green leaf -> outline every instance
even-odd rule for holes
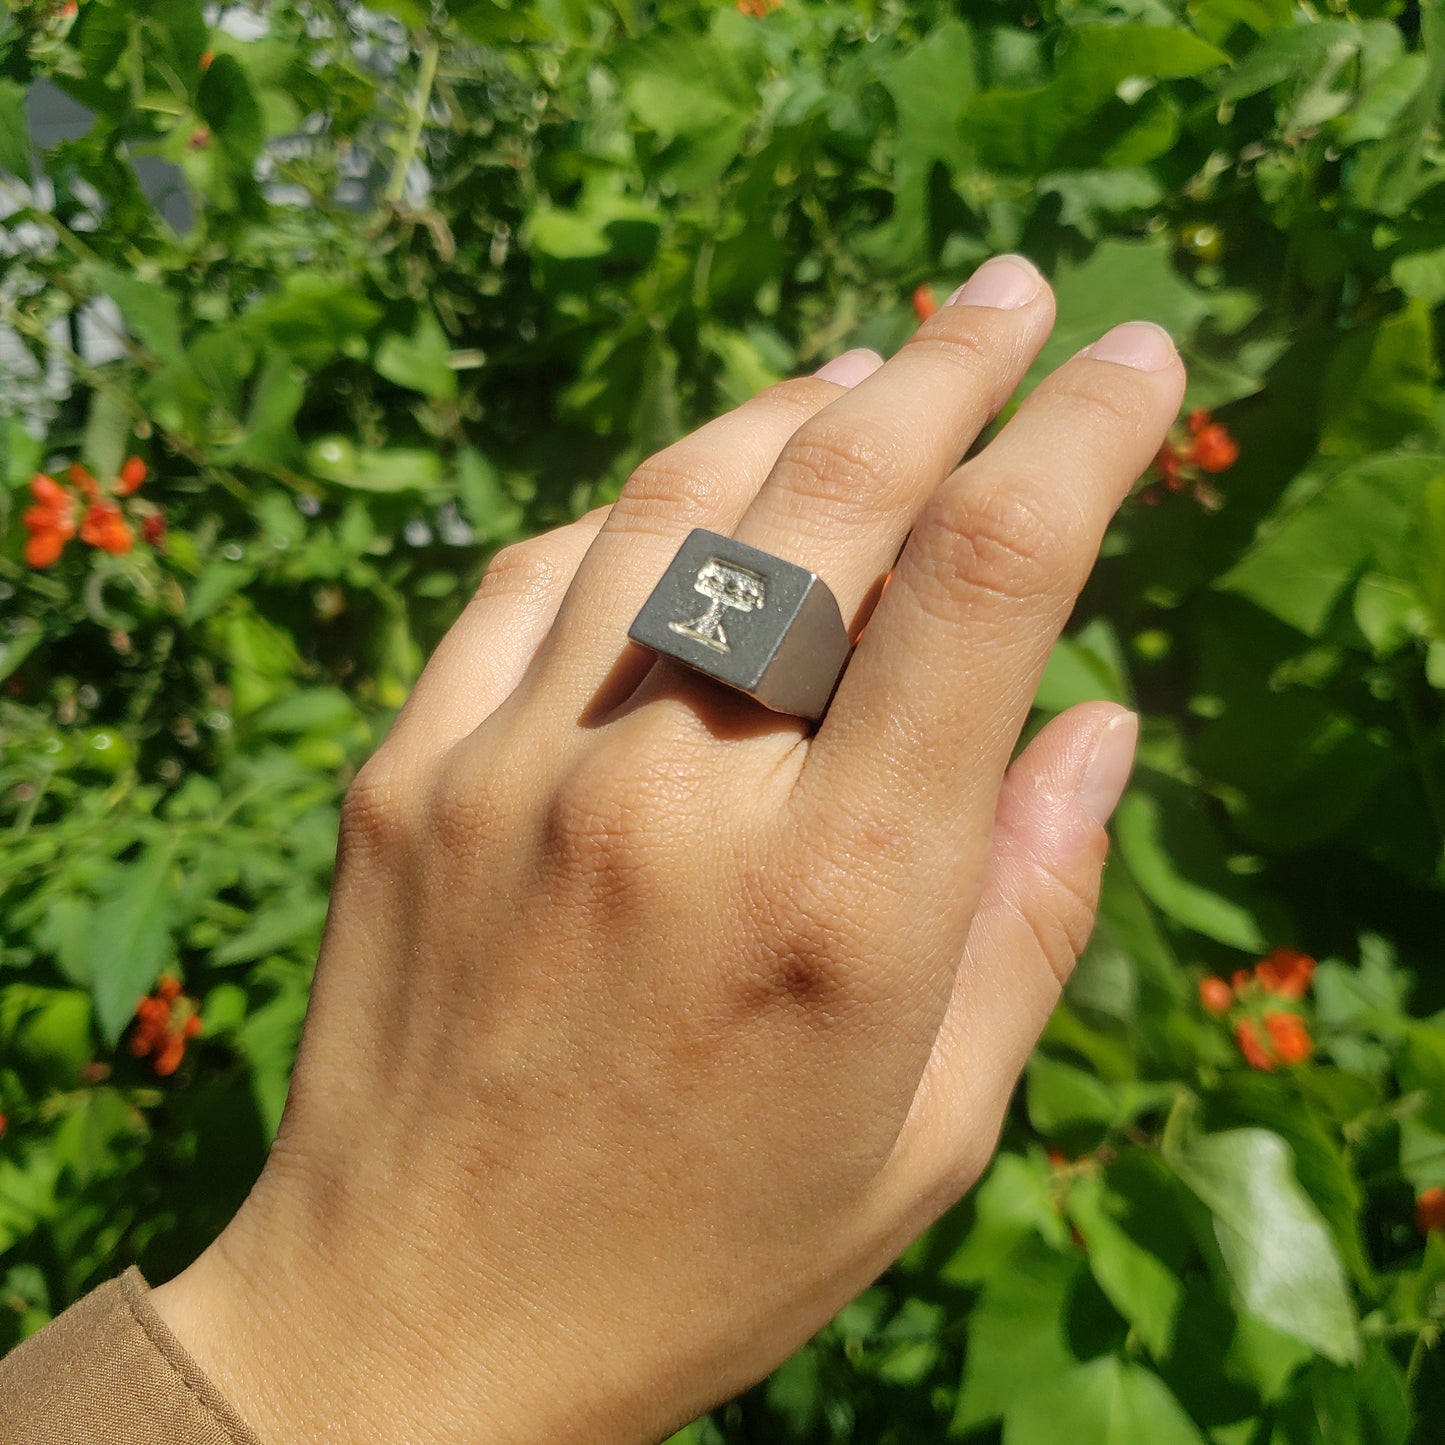
[[[1353,1363],[1360,1355],[1358,1324],[1340,1258],[1327,1225],[1296,1179],[1290,1148],[1277,1134],[1254,1127],[1165,1141],[1166,1159],[1184,1183],[1210,1211],[1222,1261],[1244,1308],[1269,1325],[1313,1347],[1317,1352],[1338,1363]]]
[[[664,141],[719,132],[740,137],[758,103],[759,40],[755,27],[735,23],[743,17],[716,11],[707,36],[658,29],[620,54],[614,62],[621,77],[623,100],[636,120]]]
[[[1345,590],[1368,568],[1390,577],[1409,577],[1412,571],[1412,532],[1423,511],[1429,484],[1445,476],[1445,455],[1393,454],[1360,461],[1324,481],[1316,491],[1266,525],[1244,555],[1215,582],[1216,587],[1243,595],[1280,619],[1310,636],[1320,636]]]
[[[986,1177],[973,1194],[974,1222],[964,1240],[939,1269],[940,1280],[955,1285],[980,1283],[1007,1267],[1010,1254],[1026,1238],[1035,1234],[1056,1249],[1063,1249],[1069,1240],[1052,1191],[1048,1170],[1042,1160],[1004,1152],[997,1156]]]
[[[3,457],[3,475],[6,483],[12,488],[27,486],[40,467],[44,454],[44,441],[34,435],[22,418],[12,417],[0,422],[0,453]]]
[[[1114,829],[1122,856],[1142,893],[1173,921],[1226,945],[1256,956],[1265,952],[1266,940],[1243,880],[1228,873],[1222,852],[1211,848],[1198,797],[1190,790],[1141,771],[1135,786],[1126,794],[1115,814]]]
[[[1436,640],[1445,638],[1445,473],[1430,480],[1425,486],[1420,511],[1420,518],[1414,541],[1414,567],[1418,595],[1425,609]]]
[[[1110,1085],[1091,1073],[1036,1052],[1028,1063],[1028,1108],[1031,1121],[1038,1132],[1049,1139],[1080,1125],[1106,1128],[1130,1123],[1144,1113],[1168,1105],[1175,1096],[1176,1085],[1128,1081]]]
[[[1078,1180],[1068,1193],[1068,1214],[1085,1242],[1089,1268],[1105,1296],[1128,1321],[1151,1354],[1160,1359],[1169,1352],[1183,1295],[1182,1285],[1172,1270],[1156,1255],[1131,1238],[1109,1210],[1105,1182],[1099,1175],[1090,1175]]]
[[[1434,413],[1434,379],[1433,322],[1429,307],[1423,301],[1413,301],[1384,321],[1346,336],[1335,349],[1327,374],[1322,403],[1321,454],[1359,458],[1397,445],[1431,426]]]
[[[1017,1400],[1070,1373],[1079,1361],[1070,1343],[1067,1322],[1069,1306],[1085,1266],[1077,1254],[1056,1253],[1038,1241],[1027,1240],[1007,1258],[1007,1264],[989,1280],[968,1318],[968,1339],[962,1384],[949,1435],[955,1439],[974,1426],[1004,1415]]]
[[[1180,27],[1125,25],[1079,26],[1070,33],[1055,76],[1046,86],[1032,90],[993,90],[975,97],[964,114],[968,133],[986,159],[999,168],[1036,176],[1048,171],[1065,141],[1075,136],[1104,105],[1125,106],[1116,96],[1126,81],[1177,79],[1200,75],[1228,63],[1228,56],[1209,42]]]
[[[110,297],[119,308],[133,336],[146,348],[163,361],[172,361],[184,353],[180,303],[176,294],[137,275],[103,264],[93,264],[87,272],[92,286],[100,294]]]
[[[1147,241],[1108,239],[1092,249],[1080,263],[1062,259],[1053,276],[1058,322],[1028,375],[1025,386],[1029,388],[1126,316],[1152,320],[1168,329],[1178,342],[1191,335],[1211,309],[1212,301],[1179,275],[1172,263],[1173,248],[1165,238]]]
[[[318,946],[327,906],[325,898],[311,893],[298,891],[293,895],[272,901],[256,916],[248,927],[224,941],[210,953],[209,960],[214,966],[221,967],[257,960],[272,954],[297,950],[311,957]]]
[[[1445,245],[1437,248],[1412,252],[1400,257],[1391,264],[1390,279],[1409,297],[1428,307],[1435,307],[1445,300]]]
[[[1279,29],[1264,37],[1232,71],[1218,92],[1220,100],[1237,101],[1284,82],[1310,80],[1333,59],[1356,53],[1362,42],[1362,27],[1351,22],[1331,20],[1297,24]]]
[[[921,263],[931,250],[931,184],[934,168],[940,166],[958,178],[972,169],[973,145],[963,116],[975,87],[976,57],[972,32],[964,22],[950,18],[934,28],[918,43],[881,69],[879,79],[893,101],[896,118],[892,212],[887,222],[859,242],[861,254],[900,269]]]
[[[1108,1356],[1085,1364],[1058,1380],[1043,1382],[1037,1389],[1023,1391],[1004,1416],[1003,1445],[1057,1445],[1065,1437],[1070,1445],[1190,1445],[1205,1445],[1203,1438],[1163,1382],[1147,1368]]]
[[[223,53],[216,55],[203,74],[197,97],[197,110],[210,129],[213,137],[230,159],[248,171],[266,140],[265,126],[261,110],[245,70],[233,55]]]
[[[81,449],[82,459],[96,477],[107,480],[117,476],[125,459],[134,419],[124,396],[107,388],[92,392]]]
[[[445,333],[434,312],[427,308],[419,313],[415,328],[409,336],[393,332],[385,333],[376,348],[374,367],[379,374],[399,385],[433,398],[453,401],[457,395],[457,376],[451,365],[451,349]]]
[[[358,292],[353,280],[323,276],[308,271],[288,273],[279,291],[252,304],[241,322],[251,334],[285,352],[308,371],[318,369],[339,353],[353,356],[365,350],[364,336],[383,315],[381,307]]]
[[[93,957],[91,989],[95,1003],[97,1023],[107,1044],[114,1045],[135,1013],[138,1002],[149,992],[171,955],[171,928],[175,918],[170,876],[176,850],[173,842],[151,844],[136,862],[112,878],[110,895],[96,910],[93,923]]]
[[[393,448],[373,449],[359,448],[347,459],[349,464],[333,467],[316,464],[316,454],[313,448],[313,469],[318,477],[351,490],[379,493],[394,493],[431,490],[441,484],[444,473],[441,459],[435,452],[418,448]]]
[[[1125,660],[1112,624],[1103,617],[1093,619],[1073,637],[1060,638],[1053,648],[1035,697],[1035,705],[1050,712],[1060,712],[1080,702],[1098,700],[1128,703],[1130,696]]]
[[[14,80],[4,79],[0,81],[0,169],[26,183],[30,181],[32,174],[31,141],[26,107],[29,87]]]

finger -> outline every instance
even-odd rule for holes
[[[1042,275],[1023,257],[1003,256],[990,260],[876,373],[814,416],[793,435],[735,530],[736,539],[816,571],[834,592],[849,624],[895,558],[924,502],[960,460],[985,425],[1008,400],[1047,337],[1055,314],[1052,294]]]
[[[951,477],[925,508],[803,763],[792,797],[804,824],[822,838],[857,814],[874,818],[886,832],[909,828],[928,841],[932,860],[949,871],[979,875],[999,785],[1049,653],[1089,573],[1110,517],[1165,438],[1182,396],[1184,374],[1168,334],[1146,322],[1118,327],[1043,382],[990,446]],[[960,898],[945,925],[962,938],[972,900]],[[951,940],[945,934],[919,941],[931,954],[945,955]]]
[[[573,720],[594,701],[628,645],[626,631],[684,539],[696,527],[729,534],[796,429],[883,363],[876,353],[857,349],[831,361],[815,375],[781,382],[652,457],[632,474],[580,568],[537,660],[534,698],[539,711],[551,705]],[[633,646],[638,664],[634,684],[654,659]],[[615,681],[610,689],[625,696],[629,688]]]
[[[605,522],[609,508],[601,506],[572,523],[502,549],[492,559],[474,595],[436,649],[390,731],[391,746],[420,754],[440,753],[475,729],[512,693],[553,622],[565,592],[588,549]]]
[[[1053,718],[1009,768],[998,799],[988,868],[944,1019],[896,1151],[914,1187],[921,1171],[953,1196],[937,1201],[944,1208],[972,1182],[995,1138],[1014,1085],[1092,931],[1108,841],[1105,827],[1127,783],[1139,734],[1137,716],[1112,704],[1090,703]]]

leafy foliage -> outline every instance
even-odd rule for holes
[[[1127,505],[1040,690],[1035,721],[1086,697],[1127,701],[1145,717],[1139,774],[1119,813],[1097,935],[1032,1064],[984,1183],[769,1381],[684,1431],[678,1441],[1057,1440],[1233,1445],[1427,1441],[1445,1403],[1445,1049],[1439,957],[1445,805],[1445,414],[1436,365],[1445,277],[1445,10],[1439,0],[1061,0],[783,5],[379,3],[369,12],[324,0],[254,4],[246,39],[195,0],[35,0],[0,20],[0,165],[16,180],[0,274],[0,322],[18,337],[0,449],[0,1112],[0,1345],[15,1340],[132,1258],[156,1279],[182,1266],[218,1231],[254,1177],[280,1113],[324,910],[338,799],[494,547],[609,497],[639,459],[692,424],[850,343],[896,348],[913,325],[909,294],[942,292],[991,251],[1024,249],[1055,277],[1061,323],[1032,380],[1114,321],[1142,314],[1171,327],[1190,364],[1192,425]],[[35,148],[26,107],[49,84],[86,108],[78,133]],[[140,178],[158,160],[181,178],[158,202]],[[50,503],[26,490],[38,469],[57,479]]]

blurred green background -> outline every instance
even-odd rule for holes
[[[497,546],[607,500],[648,453],[767,384],[859,343],[889,351],[985,255],[1021,249],[1054,278],[1060,325],[1030,381],[1116,321],[1142,315],[1170,327],[1191,367],[1188,402],[1172,443],[1124,507],[1040,691],[1034,724],[1086,697],[1126,701],[1144,716],[1140,768],[1119,812],[1097,936],[1018,1093],[997,1161],[979,1189],[770,1380],[682,1433],[683,1442],[1057,1442],[1079,1445],[1392,1445],[1445,1439],[1445,1046],[1441,892],[1445,815],[1445,415],[1436,360],[1445,287],[1445,12],[1438,0],[1043,0],[1039,3],[391,3],[8,0],[0,38],[0,831],[0,1347],[133,1261],[159,1282],[204,1248],[246,1193],[279,1118],[325,907],[339,799]]]

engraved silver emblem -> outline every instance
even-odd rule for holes
[[[717,652],[728,653],[731,649],[721,621],[728,609],[747,613],[764,607],[766,595],[765,579],[762,575],[717,557],[711,557],[698,572],[693,583],[694,590],[710,600],[710,605],[699,615],[687,621],[667,623],[670,630],[690,638]]]

